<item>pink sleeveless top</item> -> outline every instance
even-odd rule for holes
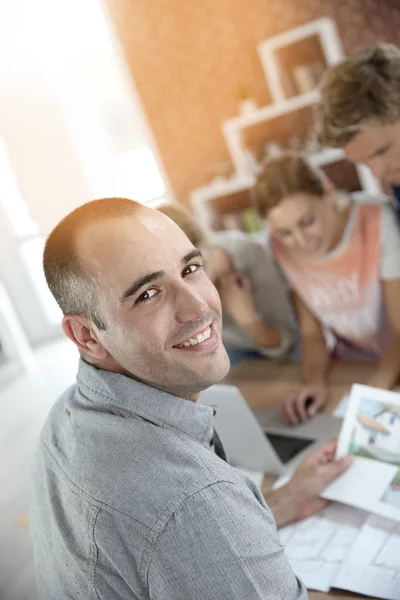
[[[303,257],[299,259],[289,253],[277,236],[271,235],[271,246],[278,262],[292,287],[320,322],[333,333],[336,339],[335,353],[341,358],[354,359],[378,358],[387,344],[388,330],[385,321],[380,274],[381,234],[381,206],[369,204],[356,204],[351,211],[347,228],[339,245],[329,253],[321,257]]]

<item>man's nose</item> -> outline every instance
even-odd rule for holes
[[[197,319],[202,318],[209,310],[208,304],[203,297],[200,291],[189,285],[183,285],[176,297],[176,318],[178,322],[185,323]]]

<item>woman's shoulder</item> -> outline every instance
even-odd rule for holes
[[[380,253],[380,271],[381,279],[400,279],[400,226],[399,219],[390,198],[386,196],[375,196],[363,194],[357,198],[360,214],[363,215],[365,223],[370,235],[374,236],[379,241]]]
[[[376,196],[361,194],[355,196],[355,204],[357,205],[358,213],[368,219],[378,219],[377,223],[380,223],[381,233],[383,242],[385,234],[396,235],[400,233],[400,225],[399,218],[389,197],[385,196]]]
[[[274,260],[269,243],[267,233],[261,232],[258,234],[250,234],[239,231],[227,231],[225,232],[220,232],[214,236],[214,244],[229,253],[234,261],[235,265],[238,270],[252,271],[258,267],[269,272],[274,266]]]
[[[355,205],[357,209],[365,214],[384,214],[391,213],[393,207],[388,197],[384,195],[373,194],[364,192],[354,192],[349,195],[353,205]]]

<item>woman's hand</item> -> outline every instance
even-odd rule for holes
[[[322,410],[326,403],[327,399],[327,394],[326,385],[322,384],[304,385],[298,389],[296,393],[287,399],[282,405],[282,413],[285,419],[289,424],[294,425],[307,421],[315,415],[318,411]]]

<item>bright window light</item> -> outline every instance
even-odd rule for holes
[[[142,202],[146,202],[159,197],[165,193],[165,185],[154,155],[148,146],[140,146],[136,148],[118,155],[115,159],[113,177],[114,181],[113,186],[116,195],[123,197],[127,197]]]
[[[151,208],[156,209],[157,209],[161,206],[169,202],[168,198],[163,196],[146,202],[146,205]]]
[[[38,234],[38,227],[37,222],[33,221],[29,213],[28,208],[20,192],[15,176],[9,163],[5,148],[3,142],[0,137],[0,201],[4,208],[6,215],[14,233],[19,237],[26,237]]]
[[[42,265],[42,260],[45,241],[40,237],[34,237],[22,243],[20,247],[21,258],[25,268],[29,276],[38,298],[47,318],[50,323],[60,323],[62,317],[62,313],[59,307],[48,288],[45,278]]]

